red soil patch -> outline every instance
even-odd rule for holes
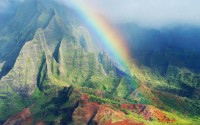
[[[24,125],[28,125],[32,123],[32,116],[31,112],[29,108],[27,108],[21,111],[21,112],[16,115],[9,118],[4,124],[5,125],[12,125],[17,124]]]
[[[83,102],[88,102],[90,98],[87,94],[82,94],[80,98],[80,100],[83,104]]]
[[[29,108],[25,108],[25,109],[21,111],[21,112],[16,115],[9,118],[3,125],[32,125],[33,123],[32,113],[31,112]],[[44,121],[41,120],[34,125],[46,125]]]
[[[116,109],[113,109],[106,105],[100,104],[96,102],[89,102],[89,96],[83,93],[80,99],[80,104],[78,108],[74,111],[73,116],[73,120],[75,124],[83,124],[94,123],[100,125],[142,125],[144,124],[140,124],[132,120],[128,120],[123,112]],[[118,122],[112,123],[112,119],[114,118],[115,119],[123,120]]]
[[[149,107],[149,110],[155,118],[156,118],[161,122],[172,123],[176,121],[173,119],[169,119],[171,118],[167,117],[167,115],[162,112],[162,111],[158,109],[153,107]]]
[[[172,123],[176,121],[173,119],[171,119],[165,114],[160,110],[156,108],[151,106],[147,106],[142,104],[122,104],[121,107],[125,109],[129,110],[138,114],[140,114],[147,120],[153,120],[151,119],[156,118],[159,122]]]
[[[82,94],[81,98],[80,99],[80,104],[78,108],[73,112],[73,120],[78,122],[76,123],[79,124],[84,124],[82,123],[86,124],[94,117],[98,109],[99,105],[98,103],[94,102],[88,102],[89,98],[89,96],[85,94]]]
[[[122,104],[121,106],[122,108],[130,110],[135,112],[139,114],[143,112],[146,107],[145,105],[141,104]]]
[[[112,122],[111,120],[109,121],[104,125],[145,125],[142,123],[137,123],[133,121],[127,120],[117,122],[113,123]]]
[[[102,124],[105,124],[106,123],[108,119],[116,118],[117,119],[123,119],[125,118],[125,114],[123,112],[115,110],[111,108],[106,106],[107,105],[100,105],[95,117],[94,118],[93,120],[99,123],[101,121]]]

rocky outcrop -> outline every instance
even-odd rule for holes
[[[74,111],[73,116],[73,122],[74,124],[78,124],[82,125],[89,124],[108,125],[118,125],[122,124],[126,125],[144,125],[141,123],[139,123],[131,119],[126,118],[126,115],[121,111],[117,109],[115,109],[107,105],[96,103],[98,102],[90,102],[89,100],[89,96],[84,94],[81,97],[80,104],[78,108]]]
[[[129,110],[133,112],[143,116],[146,120],[151,120],[156,119],[160,122],[167,123],[172,123],[176,121],[174,119],[170,119],[167,115],[160,110],[152,106],[150,106],[142,104],[122,104],[121,107],[125,109]]]
[[[52,91],[54,92],[53,94],[49,93],[48,93],[46,97],[48,101],[43,100],[45,101],[42,104],[34,103],[30,107],[25,109],[13,116],[8,119],[4,124],[5,125],[30,125],[34,124],[43,125],[53,123],[67,124],[68,123],[71,121],[71,117],[74,110],[77,106],[77,102],[76,98],[72,100],[69,100],[73,94],[77,94],[73,91],[73,88],[71,87],[64,87],[62,88],[57,88],[56,87],[57,91]],[[49,119],[48,116],[56,116],[54,117]],[[59,117],[62,118],[58,120],[55,118]],[[66,106],[62,106],[66,104],[68,106],[64,107]]]
[[[47,87],[46,83],[51,84],[59,84],[63,82],[66,82],[70,84],[78,84],[82,83],[90,78],[95,75],[99,75],[103,77],[107,75],[105,70],[104,70],[102,62],[98,60],[98,54],[100,50],[95,44],[90,35],[89,31],[83,26],[74,21],[74,15],[70,14],[67,19],[60,13],[60,9],[57,4],[48,6],[41,1],[30,0],[29,2],[24,2],[22,6],[25,6],[18,9],[14,16],[0,31],[0,41],[2,42],[2,46],[0,48],[2,52],[0,55],[0,84],[6,84],[3,86],[9,86],[13,92],[23,96],[27,97],[31,96],[36,88],[37,86],[41,90]],[[66,20],[71,23],[71,25],[66,24]],[[68,9],[62,8],[64,12]],[[108,69],[112,71],[112,68]]]
[[[166,100],[172,97],[166,96],[159,98],[150,87],[144,86],[136,80],[138,78],[130,76],[116,67],[111,59],[107,55],[96,43],[87,27],[81,21],[83,20],[77,20],[77,15],[71,10],[60,5],[56,1],[42,0],[30,0],[22,5],[11,20],[0,30],[0,43],[2,43],[0,47],[0,121],[1,124],[10,116],[22,110],[23,111],[8,119],[4,124],[29,124],[33,115],[34,124],[66,124],[70,123],[79,124],[87,124],[112,125],[125,124],[129,125],[138,124],[143,124],[136,121],[132,118],[127,117],[125,110],[120,110],[118,106],[122,103],[142,103],[155,105],[161,107],[167,104],[160,100]],[[131,111],[139,115],[143,116],[144,119],[149,121],[155,119],[161,122],[171,123],[175,121],[160,110],[151,106],[139,104],[123,104],[121,108]],[[194,85],[197,87],[199,82],[198,75],[191,74],[191,72],[185,71],[181,77],[182,81],[191,81],[184,78],[189,75],[194,81]],[[190,95],[196,95],[193,97],[199,99],[199,89],[193,89],[186,85],[188,91],[193,90]],[[174,71],[173,68],[168,68],[167,76],[171,77],[175,74],[179,74],[179,71]],[[191,106],[186,109],[194,108],[199,115],[199,109],[196,105],[199,104],[195,102],[195,105],[184,105],[182,107]],[[76,86],[80,90],[74,91],[72,86]],[[29,105],[33,113],[28,109],[23,109]],[[173,108],[171,101],[168,107]],[[89,100],[93,95],[93,99]],[[181,68],[180,72],[184,71]],[[170,74],[171,71],[175,73]]]
[[[100,50],[95,44],[87,28],[74,21],[74,15],[71,14],[67,15],[67,18],[60,13],[60,8],[63,12],[69,9],[65,8],[61,8],[54,3],[44,4],[44,2],[39,0],[30,0],[30,2],[25,2],[22,8],[19,8],[15,15],[0,31],[0,40],[2,44],[0,48],[2,52],[0,55],[0,102],[2,105],[0,108],[6,109],[12,107],[13,109],[12,114],[16,113],[25,108],[25,105],[21,98],[26,98],[28,103],[30,98],[33,96],[36,89],[38,89],[42,92],[49,89],[53,86],[68,86],[69,84],[79,86],[83,86],[85,82],[86,82],[94,76],[101,76],[102,80],[107,75],[107,71],[104,70],[102,62],[97,58]],[[14,106],[6,103],[6,99],[18,103],[15,103],[21,107]],[[10,112],[8,112],[2,119],[0,116],[0,121],[4,121],[4,118],[10,116]],[[71,22],[70,26],[65,22]],[[4,112],[0,110],[0,115]],[[112,68],[108,69],[112,71]]]
[[[6,121],[3,125],[31,125],[32,121],[32,114],[29,108],[27,108],[25,109],[19,113],[17,115],[13,116]]]
[[[15,92],[20,94],[24,96],[28,96],[32,95],[37,85],[37,68],[40,64],[40,63],[42,56],[41,46],[38,44],[37,40],[34,39],[32,42],[29,42],[24,45],[17,59],[13,69],[4,77],[2,79],[0,83],[3,84],[8,84],[12,87]]]

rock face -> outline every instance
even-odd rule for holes
[[[13,53],[18,53],[12,63],[8,60],[2,60],[2,66],[1,70],[2,74],[1,80],[1,84],[8,84],[14,92],[18,92],[23,95],[28,96],[32,95],[37,86],[41,91],[44,87],[46,81],[51,82],[55,82],[55,78],[57,81],[64,82],[75,85],[80,85],[82,84],[93,76],[98,76],[105,77],[111,71],[115,72],[114,67],[109,59],[105,54],[101,54],[99,49],[92,40],[89,32],[86,27],[85,27],[80,24],[74,23],[73,19],[71,19],[71,24],[69,25],[65,23],[66,19],[59,14],[58,6],[54,6],[55,9],[50,8],[49,6],[45,6],[42,1],[34,2],[39,9],[35,10],[34,17],[31,21],[27,21],[27,30],[31,30],[31,33],[27,34],[21,34],[24,35],[23,40],[19,39],[19,42],[23,42],[21,46],[18,51]],[[10,42],[18,38],[9,38],[9,42],[5,45],[8,49],[14,43]],[[19,13],[18,10],[15,15],[18,16],[21,11],[25,12],[32,8],[26,8],[22,9]],[[7,58],[14,55],[8,51],[5,51]],[[21,24],[21,20],[16,17],[17,19],[13,18],[11,22],[17,21]],[[7,33],[7,24],[2,32]],[[9,33],[8,36],[19,36],[17,33],[13,35]],[[17,32],[19,29],[16,28],[13,32]],[[70,20],[69,18],[76,18],[70,16],[66,18]],[[24,16],[24,20],[29,17]],[[33,3],[25,3],[28,5]],[[29,27],[30,24],[33,27]],[[24,31],[26,33],[30,31]],[[65,9],[62,11],[66,11]],[[19,30],[23,31],[23,29]],[[8,71],[8,67],[10,68]]]
[[[0,72],[0,78],[8,74],[15,64],[17,57],[18,57],[21,50],[25,43],[33,38],[36,30],[37,30],[38,26],[37,27],[38,19],[43,10],[40,6],[40,4],[36,1],[27,1],[29,2],[24,2],[23,5],[19,6],[12,18],[9,18],[9,19],[0,30],[1,34],[0,36],[0,40],[2,44],[0,48],[0,49],[2,52],[0,55],[0,59],[2,66]]]
[[[138,123],[131,119],[126,118],[125,113],[117,109],[113,109],[107,105],[100,104],[96,102],[90,102],[88,96],[84,94],[84,95],[81,96],[80,104],[78,108],[74,111],[73,116],[73,123],[76,124],[83,125],[87,124],[102,125],[118,125],[122,124],[127,125],[143,125],[142,123]]]
[[[120,70],[107,55],[102,48],[99,47],[94,37],[82,20],[73,9],[64,6],[53,0],[27,0],[18,5],[15,13],[0,25],[0,112],[0,124],[10,125],[25,124],[23,125],[34,124],[40,125],[49,124],[79,124],[120,125],[139,125],[148,124],[152,120],[161,123],[173,123],[177,121],[156,108],[156,106],[169,111],[176,111],[186,114],[199,115],[200,110],[199,106],[200,104],[199,100],[191,100],[199,98],[199,79],[198,75],[182,67],[180,68],[169,66],[165,69],[167,78],[171,78],[175,77],[179,79],[179,83],[187,81],[189,84],[193,79],[193,85],[187,84],[178,84],[178,88],[164,90],[170,86],[162,79],[147,82],[150,77],[145,77],[141,83],[136,76],[132,76]],[[145,68],[141,66],[142,71],[148,74],[151,70]],[[136,114],[137,117],[143,117],[139,120],[133,116]],[[178,93],[178,96],[169,93]],[[173,79],[170,83],[177,80]],[[150,78],[154,79],[154,75]],[[166,93],[161,91],[165,90]],[[179,87],[184,89],[178,89]],[[179,96],[184,96],[185,98]]]
[[[83,124],[81,125],[86,124],[90,124],[95,116],[99,107],[99,104],[95,102],[93,103],[88,103],[90,102],[83,104],[74,111],[73,116],[73,120],[75,124],[81,124],[79,125]]]
[[[76,86],[83,86],[87,81],[93,77],[100,76],[103,78],[107,76],[110,71],[116,72],[111,62],[104,53],[100,58],[107,58],[107,60],[99,60],[100,50],[93,41],[87,28],[73,20],[76,19],[75,15],[69,14],[71,11],[64,7],[61,10],[66,12],[67,16],[64,16],[60,13],[60,5],[52,1],[48,4],[44,4],[44,1],[36,0],[30,0],[23,3],[19,8],[14,15],[0,31],[0,40],[2,43],[0,49],[3,53],[0,54],[0,102],[0,109],[10,108],[7,106],[15,107],[12,112],[5,115],[5,117],[18,112],[24,108],[26,104],[22,102],[22,98],[28,98],[32,97],[36,89],[44,91],[54,86],[67,86],[70,84]],[[21,106],[12,106],[14,102],[19,102],[16,104]],[[0,114],[4,112],[0,110]]]
[[[16,93],[20,93],[20,94],[25,96],[28,95],[32,95],[34,91],[37,86],[37,77],[38,71],[37,67],[39,67],[41,63],[41,59],[42,57],[41,52],[42,54],[41,47],[36,43],[38,42],[34,40],[33,42],[27,42],[23,47],[19,55],[13,68],[6,76],[1,79],[1,84],[9,84],[13,89]]]
[[[51,103],[47,103],[46,107],[51,107],[51,111],[43,112],[47,114],[46,118],[45,119],[45,115],[38,118],[37,117],[39,116],[35,116],[34,111],[31,112],[29,108],[24,109],[24,110],[17,114],[9,118],[3,125],[19,125],[17,124],[24,125],[29,125],[34,124],[38,125],[59,124],[69,124],[69,123],[77,125],[87,125],[85,124],[92,125],[121,125],[121,124],[126,125],[145,125],[142,123],[137,122],[133,119],[127,118],[124,112],[120,111],[120,110],[113,107],[105,104],[101,104],[96,102],[92,102],[90,99],[89,95],[81,93],[77,95],[81,94],[79,98],[78,99],[78,106],[75,106],[74,108],[75,109],[70,112],[69,108],[69,104],[72,105],[70,104],[74,105],[69,101],[73,101],[77,102],[75,98],[71,100],[70,98],[74,96],[72,95],[76,93],[79,92],[75,90],[71,92],[71,88],[64,88],[57,97],[53,99],[54,103],[55,103],[56,107],[52,107]],[[54,122],[52,118],[48,117],[48,114],[53,114],[57,111],[56,116],[61,117],[63,117],[61,119],[55,118],[56,119]],[[66,100],[62,100],[60,99],[66,98]],[[70,106],[70,109],[73,109],[73,107]],[[70,120],[69,116],[73,118]],[[33,107],[30,108],[34,109]],[[61,105],[63,106],[58,106]]]

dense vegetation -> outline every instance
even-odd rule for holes
[[[0,124],[4,122],[10,117],[23,110],[24,108],[29,107],[32,113],[34,119],[34,123],[42,119],[48,124],[73,124],[73,119],[75,110],[81,111],[91,103],[95,111],[95,105],[108,108],[110,112],[125,114],[125,118],[146,124],[164,124],[155,117],[147,120],[141,115],[144,111],[148,112],[152,109],[162,110],[163,114],[170,119],[175,119],[175,124],[187,124],[200,123],[200,67],[199,58],[200,54],[198,42],[200,39],[198,34],[200,30],[192,27],[186,28],[165,29],[160,31],[142,28],[133,24],[119,25],[123,34],[129,40],[129,46],[137,65],[138,72],[134,72],[134,76],[129,75],[116,66],[103,50],[96,45],[97,41],[77,15],[77,13],[71,9],[59,4],[55,1],[39,0],[30,0],[16,6],[16,12],[12,12],[12,16],[0,15],[9,21],[0,21],[0,40],[1,44],[0,49]],[[137,111],[122,108],[122,104],[131,104],[134,106],[142,106],[142,111],[137,113],[138,108],[134,109]],[[108,116],[104,116],[102,119],[117,121],[118,118]],[[84,94],[86,99],[82,99]],[[92,123],[90,119],[88,123]]]

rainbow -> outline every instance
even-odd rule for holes
[[[91,7],[86,1],[82,2],[78,1],[79,2],[75,2],[74,5],[78,12],[82,19],[83,18],[85,22],[86,20],[87,26],[88,24],[91,29],[93,33],[94,31],[100,39],[104,46],[107,47],[107,48],[112,55],[117,61],[128,69],[130,70],[131,69],[134,62],[132,58],[125,40],[124,39],[120,34],[117,29],[116,29],[102,16]]]

